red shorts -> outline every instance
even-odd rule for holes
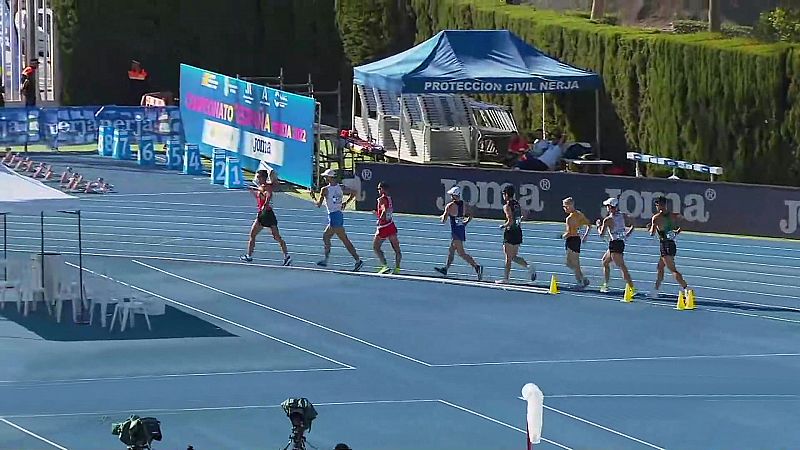
[[[377,234],[379,238],[383,239],[387,239],[392,236],[397,234],[398,232],[396,225],[393,222],[386,226],[377,228]]]

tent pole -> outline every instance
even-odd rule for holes
[[[40,243],[41,251],[40,255],[41,271],[41,286],[44,287],[45,283],[45,278],[44,247],[44,216],[43,211],[40,214]]]
[[[595,116],[596,135],[595,137],[597,149],[597,156],[600,157],[601,153],[601,140],[600,117],[600,93],[599,89],[595,91]]]
[[[402,92],[398,99],[400,111],[399,126],[399,137],[398,148],[397,163],[401,163],[401,151],[404,133],[404,116],[405,116],[402,97]]]
[[[77,213],[78,217],[78,235],[79,243],[78,241],[79,253],[79,280],[80,300],[79,304],[82,312],[83,312],[84,304],[85,300],[84,295],[83,276],[82,253],[82,241],[81,218],[81,213],[80,209]],[[80,318],[83,320],[83,317]],[[75,307],[73,304],[73,308]]]
[[[351,111],[351,117],[350,128],[351,130],[355,130],[355,113],[356,101],[357,89],[355,84],[353,82],[352,88]]]
[[[545,93],[542,93],[542,138],[546,140],[547,139],[546,124],[546,110]]]

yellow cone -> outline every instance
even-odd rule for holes
[[[557,277],[554,275],[552,275],[549,290],[549,294],[559,294],[558,283]]]
[[[687,309],[691,310],[695,309],[695,294],[693,290],[691,289],[687,289],[686,308]]]
[[[625,302],[632,302],[634,298],[634,291],[633,287],[629,284],[626,284],[626,286],[624,294],[622,301]]]
[[[676,307],[677,310],[683,310],[687,309],[686,306],[684,294],[684,293],[683,289],[679,291],[678,299]]]

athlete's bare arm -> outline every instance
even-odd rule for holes
[[[501,224],[501,228],[509,228],[513,221],[513,214],[511,206],[509,204],[505,204],[504,207],[504,212],[506,216],[506,220],[502,226]]]
[[[679,223],[683,220],[683,216],[679,213],[672,213],[672,215],[674,223]],[[682,231],[682,227],[678,227],[673,231],[676,235],[680,233]]]
[[[472,220],[472,218],[468,205],[465,203],[463,203],[463,211],[464,219],[463,224],[466,225]]]
[[[586,228],[581,240],[584,242],[587,240],[592,227],[592,224],[586,218],[585,223]]]
[[[381,197],[378,202],[378,211],[380,211],[378,218],[381,220],[385,220],[388,208],[387,207],[387,200],[385,197]]]
[[[328,186],[325,186],[321,188],[319,198],[315,198],[313,192],[313,190],[311,194],[312,198],[316,200],[316,207],[320,208],[322,204],[325,198],[326,198]]]
[[[442,214],[440,217],[441,222],[444,223],[450,215],[450,209],[454,204],[453,200],[446,205]]]
[[[567,237],[572,224],[574,221],[573,214],[570,214],[566,217],[565,222],[565,230],[562,234],[562,238],[566,238]]]
[[[343,203],[342,208],[346,209],[350,202],[356,197],[356,193],[354,191],[347,189],[348,197]]]
[[[632,220],[627,214],[623,214],[625,224],[627,228],[626,227],[625,233],[625,237],[627,237],[631,235],[635,228]]]
[[[656,215],[653,215],[650,222],[648,226],[648,230],[651,237],[652,236],[656,233],[657,229],[657,220],[659,216],[659,214],[654,214]]]

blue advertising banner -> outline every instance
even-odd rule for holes
[[[184,130],[187,142],[199,144],[202,155],[211,157],[215,147],[237,153],[243,168],[253,171],[264,161],[277,169],[281,179],[305,187],[311,187],[313,175],[314,125],[316,101],[312,98],[285,92],[182,64],[180,77],[181,109]]]
[[[147,107],[89,106],[83,107],[32,108],[0,108],[0,145],[47,145],[52,147],[89,144],[97,142],[99,126],[109,126],[127,131],[136,141],[141,134],[153,135],[160,144],[172,138],[182,139],[182,131],[180,111],[177,107]]]

